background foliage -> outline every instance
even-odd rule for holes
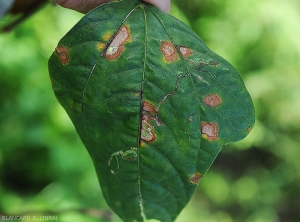
[[[171,14],[187,23],[203,40],[211,49],[228,60],[239,70],[252,97],[256,108],[257,122],[251,134],[243,141],[225,146],[206,176],[202,179],[196,192],[188,206],[180,215],[177,222],[189,221],[222,222],[240,221],[253,222],[299,221],[300,197],[300,86],[300,25],[300,3],[296,0],[229,0],[225,1],[213,0],[173,0]],[[4,214],[19,215],[24,212],[33,215],[58,215],[59,221],[109,221],[121,221],[110,212],[102,196],[91,160],[82,144],[65,112],[55,99],[48,76],[47,61],[60,38],[83,16],[73,11],[48,5],[10,33],[0,34],[0,216]]]

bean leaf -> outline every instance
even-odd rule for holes
[[[90,154],[97,172],[103,194],[109,206],[125,221],[143,221],[147,219],[155,219],[166,222],[174,220],[190,199],[200,180],[206,173],[224,144],[243,139],[251,130],[254,124],[254,108],[250,97],[238,72],[225,60],[208,49],[198,36],[184,24],[175,18],[146,3],[136,0],[124,0],[102,5],[89,13],[78,22],[60,41],[49,61],[49,70],[54,92],[58,100],[68,113],[80,137]]]

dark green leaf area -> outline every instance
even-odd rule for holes
[[[209,50],[196,34],[175,18],[160,11],[154,7],[136,0],[129,0],[105,4],[89,13],[71,29],[59,43],[49,61],[49,70],[54,92],[58,100],[66,110],[84,144],[92,157],[104,197],[111,208],[125,221],[142,221],[146,219],[156,219],[162,221],[174,221],[179,213],[189,201],[201,177],[206,173],[224,144],[242,139],[251,131],[254,123],[254,111],[251,99],[237,71],[226,61]]]

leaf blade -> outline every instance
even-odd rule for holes
[[[208,170],[223,144],[243,138],[249,124],[253,124],[253,116],[250,97],[239,75],[229,63],[209,50],[195,33],[173,17],[165,14],[154,7],[139,1],[123,1],[102,6],[94,10],[85,17],[59,42],[59,46],[49,60],[49,70],[55,94],[68,113],[93,160],[98,176],[103,194],[109,206],[125,221],[142,221],[146,218],[172,222],[190,199],[200,179]],[[239,107],[228,112],[228,107],[231,108],[230,101],[238,101]],[[244,102],[235,98],[236,91],[241,91]],[[220,127],[229,123],[233,125],[230,127]]]

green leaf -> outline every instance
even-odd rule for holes
[[[229,63],[208,49],[196,34],[185,25],[173,17],[162,12],[154,7],[136,0],[128,0],[103,5],[90,12],[63,37],[49,61],[49,71],[56,97],[65,109],[73,122],[79,135],[92,157],[98,176],[103,194],[110,207],[125,221],[142,221],[146,219],[155,219],[166,222],[174,220],[190,199],[195,190],[200,178],[206,173],[224,144],[242,139],[251,131],[254,123],[254,109],[249,95],[239,74]]]

